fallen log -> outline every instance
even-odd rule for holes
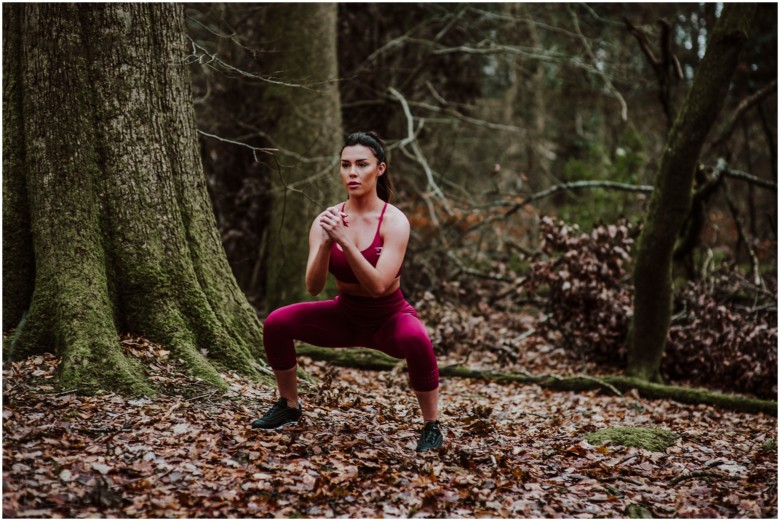
[[[440,377],[474,378],[495,381],[537,385],[547,389],[565,391],[586,391],[603,389],[618,395],[635,389],[641,397],[652,399],[668,399],[679,403],[713,405],[724,409],[752,413],[764,413],[777,417],[778,407],[777,402],[773,401],[727,394],[700,388],[692,388],[653,383],[632,377],[617,375],[611,375],[595,377],[586,375],[563,376],[549,375],[535,375],[477,370],[458,365],[440,367]],[[308,345],[298,345],[297,350],[298,354],[317,360],[324,360],[340,366],[373,370],[390,370],[398,366],[400,361],[378,351],[367,349],[341,349],[321,348]]]

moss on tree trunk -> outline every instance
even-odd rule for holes
[[[134,332],[167,345],[193,374],[218,387],[225,385],[217,371],[229,369],[260,377],[256,364],[262,348],[261,326],[230,272],[211,209],[197,147],[186,54],[182,6],[171,4],[115,4],[87,5],[16,4],[10,9],[19,26],[21,60],[18,72],[25,95],[16,103],[24,117],[24,167],[10,173],[26,180],[35,262],[34,290],[29,312],[12,345],[14,359],[49,350],[63,355],[59,378],[61,385],[87,390],[112,389],[133,393],[153,393],[140,364],[121,350],[117,332]]]
[[[740,50],[747,39],[748,28],[755,12],[755,4],[726,4],[715,28],[691,89],[670,133],[656,180],[656,184],[639,241],[634,272],[634,313],[628,338],[628,375],[660,383],[660,365],[671,320],[672,260],[675,241],[689,211],[691,202],[694,173],[703,143],[724,102]]]

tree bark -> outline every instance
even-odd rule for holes
[[[343,138],[339,91],[337,85],[337,4],[273,4],[266,9],[265,38],[274,49],[268,53],[265,68],[280,74],[284,82],[298,86],[272,85],[264,88],[261,102],[265,108],[267,120],[263,124],[269,127],[274,146],[279,148],[277,170],[273,174],[273,198],[267,256],[266,302],[268,309],[310,298],[305,289],[304,277],[308,252],[308,234],[313,219],[328,206],[337,203],[339,183],[338,179],[337,156]]]
[[[3,162],[3,305],[2,328],[6,330],[16,327],[29,307],[33,289],[34,269],[26,185],[22,170],[24,166],[23,120],[21,110],[22,87],[20,83],[20,17],[16,15],[16,9],[7,4],[3,8],[3,131],[2,136]]]
[[[17,330],[11,354],[14,359],[49,350],[63,356],[58,382],[67,387],[90,391],[110,389],[131,393],[155,392],[138,361],[122,352],[117,332],[134,332],[166,345],[190,373],[217,387],[225,385],[218,371],[228,369],[260,377],[256,359],[261,353],[262,337],[260,322],[234,281],[220,241],[198,153],[181,4],[18,4],[3,7],[16,23],[13,36],[19,40],[19,69],[11,72],[19,79],[23,95],[13,99],[24,120],[24,137],[12,147],[4,140],[4,154],[24,152],[24,165],[5,174],[26,185],[35,261],[34,291],[24,326]]]
[[[713,33],[691,89],[670,133],[657,177],[654,190],[639,242],[634,273],[634,312],[628,340],[628,375],[660,383],[660,365],[671,320],[672,270],[672,257],[675,241],[689,211],[695,169],[703,143],[723,105],[740,50],[747,39],[748,30],[755,11],[755,4],[726,4]]]
[[[470,378],[495,381],[537,385],[546,389],[581,392],[596,390],[604,390],[615,393],[627,392],[635,389],[642,397],[653,399],[666,399],[682,403],[713,405],[724,409],[752,413],[762,413],[777,416],[777,402],[721,393],[704,389],[683,387],[653,383],[641,379],[616,375],[593,377],[586,375],[577,375],[564,377],[553,375],[534,375],[475,370],[462,366],[446,366],[440,368],[440,376],[445,377]],[[298,354],[317,360],[324,360],[339,366],[372,370],[391,370],[401,363],[405,363],[378,351],[367,349],[342,349],[322,348],[301,344],[297,349]]]

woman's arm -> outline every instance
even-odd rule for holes
[[[313,296],[318,295],[323,289],[327,280],[330,252],[332,240],[320,225],[320,221],[324,212],[314,220],[310,229],[309,238],[309,253],[305,279],[308,292]],[[326,210],[328,213],[331,209]]]
[[[353,242],[348,240],[338,241],[352,270],[361,286],[374,298],[384,295],[395,281],[402,264],[410,236],[410,225],[408,220],[402,212],[392,207],[391,211],[386,214],[383,223],[383,249],[375,268],[368,262]]]

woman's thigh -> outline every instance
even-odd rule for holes
[[[297,303],[277,309],[268,316],[265,322],[265,334],[274,337],[280,334],[285,337],[323,347],[355,347],[355,328],[339,309],[337,303],[332,300],[325,301]]]
[[[369,347],[376,349],[396,358],[404,358],[409,359],[410,355],[415,358],[431,358],[435,364],[432,346],[425,327],[417,316],[407,313],[398,313],[390,318],[371,335]]]

